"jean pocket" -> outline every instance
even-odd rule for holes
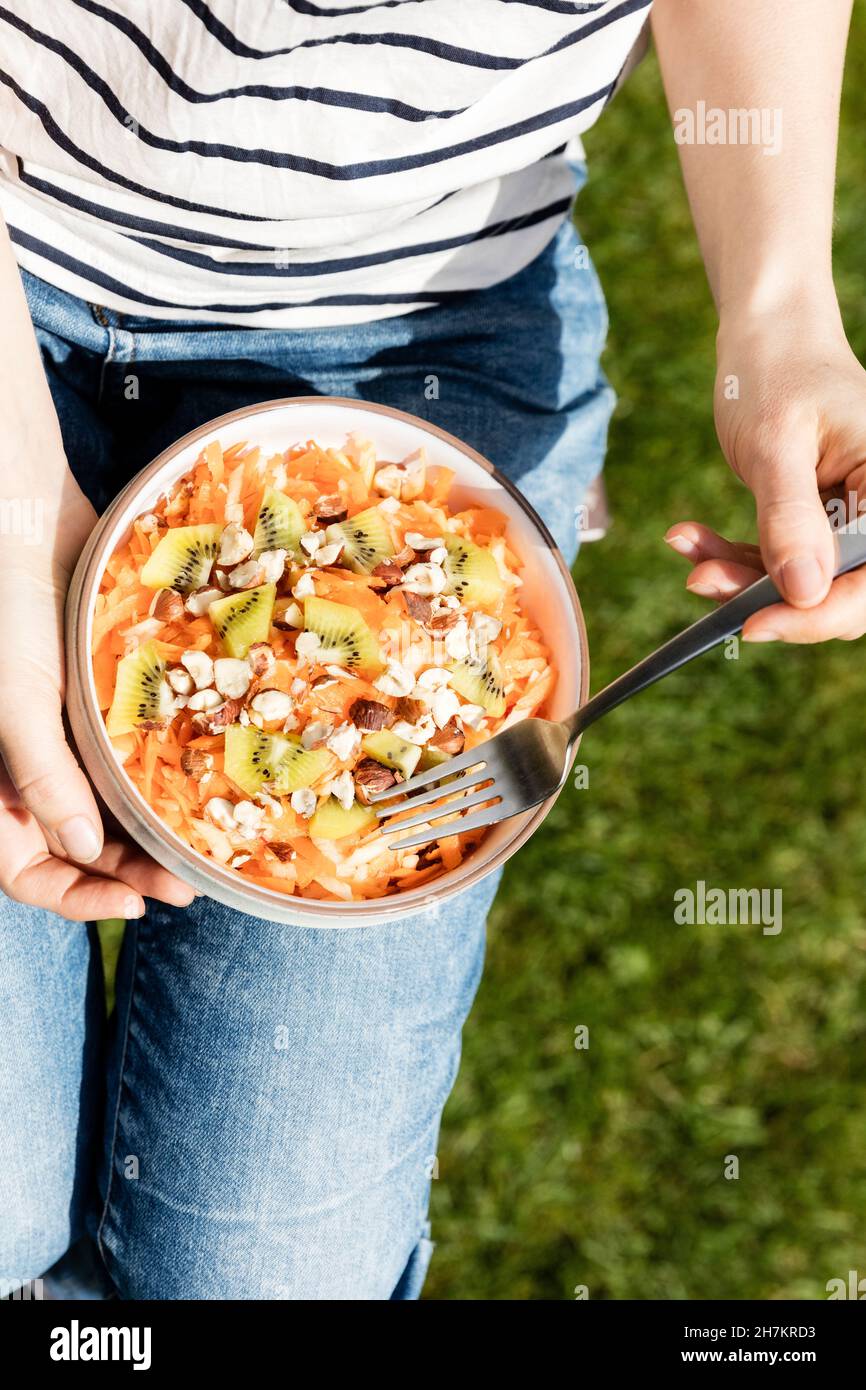
[[[430,1228],[429,1223],[412,1252],[405,1268],[391,1296],[391,1300],[410,1301],[419,1299],[436,1244],[430,1239]]]

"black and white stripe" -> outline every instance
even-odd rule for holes
[[[568,155],[610,97],[647,16],[652,0],[390,0],[320,4],[304,0],[96,0],[0,0],[0,204],[22,265],[56,285],[108,307],[160,317],[291,328],[351,322],[406,312],[502,280],[538,254],[567,214],[574,187]]]

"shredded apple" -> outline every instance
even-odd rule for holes
[[[133,525],[128,539],[107,563],[93,618],[93,670],[98,699],[118,762],[164,823],[195,850],[261,887],[308,899],[348,901],[382,897],[425,884],[460,864],[485,833],[461,834],[458,810],[435,822],[436,839],[407,851],[390,847],[399,819],[383,830],[368,799],[375,791],[394,790],[414,774],[469,749],[540,709],[552,691],[556,674],[540,633],[520,607],[520,560],[509,546],[504,515],[489,507],[450,511],[451,470],[427,464],[423,449],[398,462],[377,461],[372,443],[351,435],[343,449],[323,448],[311,440],[265,460],[256,447],[207,445],[189,474]]]

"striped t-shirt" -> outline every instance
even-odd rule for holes
[[[59,287],[107,308],[161,318],[290,328],[348,323],[405,313],[500,281],[524,267],[546,246],[568,211],[575,190],[571,162],[581,132],[594,122],[617,86],[646,22],[652,0],[323,0],[0,0],[0,202],[21,266]]]

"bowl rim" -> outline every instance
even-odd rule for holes
[[[212,863],[167,828],[139,794],[144,810],[124,794],[118,766],[100,712],[86,696],[89,686],[83,670],[90,657],[91,605],[107,559],[101,542],[135,495],[183,450],[237,422],[288,407],[333,407],[396,419],[451,446],[488,473],[522,510],[554,558],[570,602],[578,640],[579,676],[579,706],[586,702],[589,686],[589,647],[583,613],[572,576],[548,528],[520,489],[477,450],[442,428],[398,408],[348,397],[308,395],[276,398],[241,407],[204,422],[165,448],[129,480],[101,515],[80,556],[69,588],[66,607],[67,707],[73,735],[88,774],[109,809],[149,854],[165,867],[221,903],[265,920],[314,928],[359,927],[400,917],[408,919],[469,889],[504,865],[540,826],[557,799],[557,793],[528,814],[523,827],[490,858],[481,861],[458,880],[437,889],[438,879],[419,889],[386,897],[339,903],[298,897],[241,883],[232,871]],[[578,739],[571,752],[569,769],[577,755]]]

